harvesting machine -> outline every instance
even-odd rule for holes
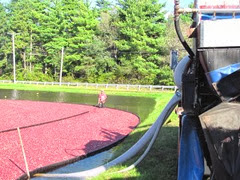
[[[240,180],[240,0],[195,0],[193,8],[180,9],[179,0],[175,0],[174,16],[175,28],[179,39],[189,55],[183,58],[178,64],[175,70],[175,82],[183,96],[178,106],[182,109],[179,116],[180,120],[179,143],[178,174],[178,180],[184,180],[203,179],[208,166],[210,179],[223,180]],[[179,19],[182,13],[191,13],[193,22],[190,28],[188,37],[192,39],[193,44],[191,47],[184,38],[181,31]]]

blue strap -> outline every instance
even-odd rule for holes
[[[206,73],[206,75],[210,78],[212,83],[217,82],[228,75],[229,75],[235,72],[240,69],[240,63],[235,63],[237,64],[232,64],[228,66],[220,68],[210,72]]]
[[[221,13],[223,14],[218,14],[215,16],[212,14],[202,14],[201,17],[202,20],[211,20],[226,19],[233,19],[233,15],[231,14],[227,14]],[[235,16],[235,19],[239,19],[240,18],[240,14],[238,12]]]
[[[197,132],[196,126],[197,125],[193,122],[199,119],[198,118],[185,115],[182,119],[181,121],[182,127],[180,139],[180,148],[178,162],[178,180],[202,180],[204,173],[204,159],[203,154]]]

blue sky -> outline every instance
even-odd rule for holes
[[[172,12],[170,11],[174,11],[174,0],[159,0],[160,3],[166,3],[166,10]],[[194,0],[180,0],[180,7],[184,8],[182,7],[188,7],[189,4],[194,2]]]
[[[10,0],[0,0],[1,4],[2,3],[10,2]]]

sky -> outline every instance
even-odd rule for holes
[[[174,11],[174,0],[159,0],[160,3],[165,3],[166,1],[166,10],[172,12]],[[189,4],[194,2],[194,0],[180,0],[180,7],[185,8],[183,7],[188,7]]]
[[[6,3],[10,2],[10,0],[0,0],[1,3]]]

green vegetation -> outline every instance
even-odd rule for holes
[[[137,157],[126,162],[126,164],[115,167],[102,174],[94,179],[101,180],[118,178],[121,179],[176,179],[177,173],[177,145],[178,123],[177,116],[173,112],[161,130],[159,135],[155,143],[146,158],[137,167],[132,170],[128,172],[122,173],[113,173],[118,171],[131,164]],[[154,98],[156,102],[155,107],[152,112],[121,144],[121,146],[114,148],[115,153],[113,158],[117,157],[123,153],[128,149],[147,131],[157,118],[162,110],[173,95],[175,93],[166,91],[158,92],[142,91],[140,92],[136,90],[129,91],[123,90],[109,89],[105,89],[108,95],[112,95],[135,96],[140,96]],[[48,86],[40,85],[30,85],[8,84],[0,84],[0,89],[11,89],[26,90],[49,91],[60,91],[64,92],[85,93],[93,93],[95,94],[99,92],[99,89],[90,89],[75,87]]]
[[[164,4],[160,4],[157,0],[118,0],[116,4],[112,4],[112,1],[106,0],[98,0],[95,7],[88,2],[90,1],[80,0],[13,0],[8,4],[0,4],[0,79],[13,79],[13,65],[12,38],[15,33],[16,76],[17,80],[51,81],[58,81],[60,72],[60,61],[63,54],[63,81],[68,82],[116,83],[173,85],[172,72],[168,66],[169,62],[169,51],[172,49],[182,49],[180,44],[175,34],[173,26],[173,17],[171,16],[167,19],[164,17],[166,12],[163,11]],[[184,18],[184,26],[189,23],[190,18]],[[181,56],[185,55],[184,51]]]
[[[130,165],[142,154],[144,150],[141,151],[138,156],[130,160],[123,165],[117,166],[92,179],[100,180],[111,179],[143,179],[141,180],[150,179],[177,179],[177,147],[178,121],[176,116],[173,112],[161,130],[157,139],[146,158],[136,167],[128,172],[120,173],[116,173],[116,172],[125,168]],[[154,109],[144,122],[139,125],[138,128],[133,131],[128,138],[123,141],[120,147],[115,148],[116,152],[115,151],[116,156],[120,155],[128,149],[147,131],[157,118],[162,110],[170,99],[174,93],[168,92],[162,92],[160,93],[149,94],[149,97],[153,97],[156,101],[156,104]],[[146,97],[146,95],[143,96]]]
[[[0,89],[7,89],[26,90],[41,91],[60,92],[68,92],[81,93],[98,94],[99,92],[100,88],[92,87],[80,86],[79,87],[75,86],[71,86],[61,85],[63,86],[55,85],[40,85],[22,84],[4,83],[0,83]],[[125,88],[117,88],[119,89],[109,87],[107,88],[101,88],[102,89],[104,89],[107,93],[112,95],[116,94],[126,96],[140,96],[151,97],[155,97],[155,95],[159,95],[159,90],[154,90],[150,91],[149,88],[147,89],[142,88],[139,92],[138,88],[132,88],[128,90]]]
[[[63,81],[72,82],[138,84],[173,85],[173,73],[169,66],[169,53],[172,49],[179,50],[180,59],[186,55],[175,33],[172,15],[166,18],[163,10],[164,4],[160,4],[157,0],[118,0],[115,5],[109,0],[97,0],[96,6],[92,6],[88,0],[13,0],[8,4],[0,4],[0,79],[13,79],[13,65],[12,38],[15,34],[16,62],[16,80],[49,81],[59,81],[61,56],[63,56]],[[162,129],[156,142],[146,159],[137,167],[129,172],[123,174],[113,173],[124,167],[120,166],[112,169],[95,179],[176,179],[177,159],[177,129],[178,123],[176,115],[171,115]],[[130,96],[141,96],[154,98],[157,102],[155,108],[145,121],[124,141],[121,148],[116,148],[116,154],[121,154],[138,140],[156,119],[163,108],[173,94],[172,92],[143,91],[133,90],[129,91],[118,89],[106,89],[107,94],[112,94]],[[58,91],[80,93],[98,93],[99,90],[80,87],[23,85],[15,84],[0,84],[0,89],[12,89],[46,91]],[[182,28],[185,33],[192,20],[187,16],[183,16]]]

